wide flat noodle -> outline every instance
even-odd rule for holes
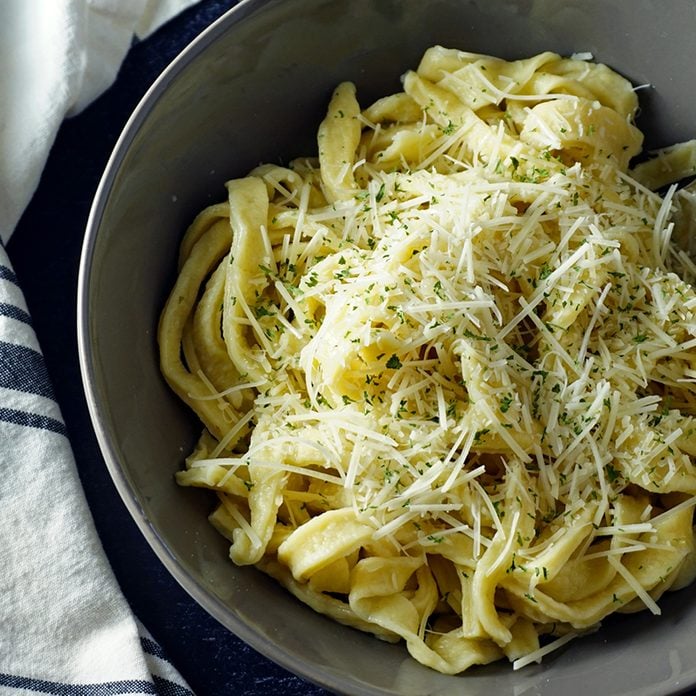
[[[161,317],[159,334],[162,374],[205,424],[202,436],[177,477],[180,485],[212,490],[216,504],[209,521],[230,543],[230,557],[238,565],[254,564],[315,610],[387,641],[403,640],[413,659],[449,675],[504,658],[518,668],[535,661],[617,612],[660,611],[659,597],[691,582],[696,574],[693,510],[696,505],[696,267],[688,254],[694,224],[693,185],[678,190],[674,182],[693,175],[693,140],[674,146],[631,168],[644,138],[633,122],[639,103],[630,82],[606,66],[549,52],[515,61],[434,46],[403,76],[403,90],[362,108],[351,82],[337,86],[317,134],[317,157],[300,158],[285,166],[266,164],[227,184],[228,201],[207,208],[194,220],[181,245],[178,278]]]

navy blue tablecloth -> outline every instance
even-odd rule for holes
[[[298,678],[252,650],[212,618],[185,593],[158,560],[134,524],[116,492],[103,461],[90,422],[80,380],[76,334],[76,299],[79,258],[90,205],[108,158],[125,123],[143,94],[166,66],[193,38],[233,5],[237,0],[204,0],[181,14],[146,40],[134,45],[126,59],[115,84],[83,113],[65,122],[59,131],[38,190],[8,245],[8,252],[23,289],[65,419],[83,485],[102,543],[125,595],[136,614],[162,646],[166,654],[198,696],[230,694],[273,694],[318,696],[327,692]]]

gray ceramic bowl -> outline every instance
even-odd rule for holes
[[[388,645],[316,615],[255,569],[234,567],[227,557],[227,545],[207,523],[208,500],[202,492],[178,488],[172,479],[198,428],[159,377],[154,328],[173,277],[178,241],[194,212],[224,196],[223,182],[264,161],[278,161],[315,151],[314,134],[334,84],[347,79],[356,82],[362,103],[399,89],[399,77],[433,43],[510,58],[527,56],[547,49],[566,54],[587,50],[636,82],[653,85],[642,92],[642,125],[652,146],[696,136],[696,4],[691,0],[363,0],[297,0],[264,2],[245,0],[190,45],[150,90],[126,127],[110,161],[94,203],[84,247],[79,294],[80,351],[87,397],[104,457],[127,507],[163,563],[197,601],[233,632],[278,663],[334,691],[355,694],[659,694],[677,692],[696,683],[696,587],[663,599],[663,616],[634,615],[607,621],[603,629],[516,673],[503,662],[456,677],[443,676],[412,662],[403,646]]]

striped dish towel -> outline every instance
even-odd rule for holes
[[[54,396],[30,314],[3,244],[8,240],[37,185],[50,148],[63,118],[82,109],[112,83],[135,34],[142,37],[195,0],[3,0],[0,4],[0,198],[0,694],[56,694],[62,696],[109,696],[113,694],[156,694],[182,696],[193,694],[154,640],[134,616],[120,590],[98,538],[80,483],[62,416]]]
[[[143,626],[137,622],[118,587],[96,533],[79,481],[60,410],[55,400],[29,314],[5,250],[0,246],[0,479],[0,693],[17,694],[41,693],[71,696],[107,696],[113,694],[157,694],[183,696],[192,693]]]

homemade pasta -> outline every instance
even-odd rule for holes
[[[517,668],[534,661],[617,612],[659,611],[658,600],[666,590],[684,587],[696,574],[692,520],[696,494],[696,269],[687,252],[696,194],[674,183],[696,171],[696,143],[682,143],[630,169],[644,139],[634,123],[637,93],[623,77],[583,55],[565,59],[551,52],[512,62],[435,46],[403,78],[403,90],[362,108],[351,83],[337,86],[318,131],[318,158],[300,158],[285,167],[266,164],[227,184],[228,198],[198,215],[182,241],[178,275],[158,328],[162,370],[173,390],[197,413],[205,429],[177,482],[214,491],[218,502],[209,520],[231,543],[230,556],[236,564],[255,564],[320,613],[389,641],[403,640],[415,660],[447,674],[506,657]]]

